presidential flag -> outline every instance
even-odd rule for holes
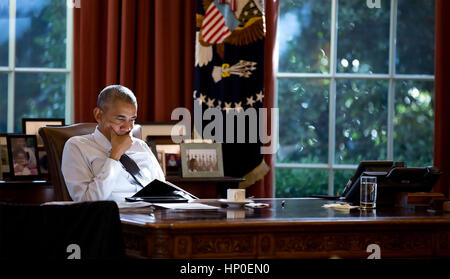
[[[197,6],[196,23],[195,83],[193,92],[194,106],[199,106],[203,112],[209,108],[215,108],[223,114],[223,127],[224,143],[222,144],[225,176],[244,177],[246,181],[240,184],[241,188],[247,187],[259,180],[268,172],[269,168],[263,159],[260,149],[262,145],[259,136],[256,142],[249,139],[250,137],[249,128],[254,128],[255,122],[247,119],[246,124],[246,142],[238,143],[236,127],[233,143],[224,142],[227,134],[226,127],[226,115],[233,111],[243,112],[250,108],[257,110],[263,106],[264,90],[263,86],[264,44],[265,37],[263,0],[198,0]],[[206,126],[211,121],[203,120],[202,127],[195,127],[195,131],[204,138],[201,128]]]

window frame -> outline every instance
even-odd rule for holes
[[[61,73],[65,74],[65,123],[72,123],[73,119],[73,65],[72,61],[73,53],[73,6],[66,4],[66,13],[67,17],[66,22],[66,68],[27,67],[16,67],[15,63],[16,49],[16,0],[9,0],[9,35],[8,58],[8,67],[0,66],[0,73],[8,73],[7,112],[7,133],[14,133],[14,120],[15,104],[14,100],[15,96],[15,77],[16,73]],[[62,0],[68,3],[71,0]]]
[[[278,107],[278,79],[330,79],[329,92],[328,155],[328,163],[277,163],[275,159],[274,165],[275,169],[305,169],[328,170],[328,195],[335,196],[334,181],[335,171],[340,170],[356,170],[357,165],[347,164],[335,164],[336,144],[336,80],[348,79],[384,80],[389,82],[388,91],[387,141],[387,160],[393,160],[394,154],[394,120],[395,82],[401,80],[424,81],[430,81],[434,82],[434,75],[406,74],[398,74],[395,72],[397,19],[398,0],[390,0],[390,7],[389,38],[389,65],[387,74],[373,74],[337,73],[337,55],[338,33],[337,27],[338,13],[338,0],[331,0],[331,15],[330,54],[330,69],[329,73],[302,73],[280,72],[276,69],[275,100],[275,107]],[[274,175],[273,182],[273,196],[276,196],[276,175]],[[278,49],[279,42],[277,41],[277,55],[279,54]],[[279,125],[278,121],[274,124]],[[276,127],[277,132],[279,127]]]

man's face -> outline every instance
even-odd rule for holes
[[[111,129],[119,136],[124,135],[130,132],[133,128],[137,115],[137,109],[135,105],[124,102],[120,100],[117,100],[112,103],[106,105],[104,109],[96,108],[94,110],[94,114],[96,119],[99,124],[99,130],[111,141]]]

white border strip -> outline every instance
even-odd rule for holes
[[[8,78],[8,82],[7,111],[7,132],[12,133],[14,130],[14,117],[15,79],[15,71],[14,73],[15,65],[15,59],[16,29],[16,0],[10,0],[9,3],[9,47]]]

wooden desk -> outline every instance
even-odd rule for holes
[[[210,178],[184,178],[180,176],[166,176],[166,180],[178,186],[187,191],[200,198],[206,199],[215,198],[226,198],[226,190],[229,188],[238,188],[239,183],[246,180],[243,178],[230,177]]]
[[[269,204],[270,208],[233,210],[222,208],[216,211],[190,212],[156,209],[150,214],[121,213],[121,218],[127,254],[132,257],[157,258],[328,258],[332,257],[353,258],[366,258],[371,254],[365,251],[370,244],[378,244],[381,249],[381,258],[419,258],[450,257],[450,214],[432,213],[425,210],[408,210],[397,208],[382,208],[371,211],[352,210],[346,213],[327,208],[321,208],[323,204],[333,202],[320,199],[254,199]],[[244,214],[244,218],[230,218]],[[285,207],[280,205],[285,200]]]

